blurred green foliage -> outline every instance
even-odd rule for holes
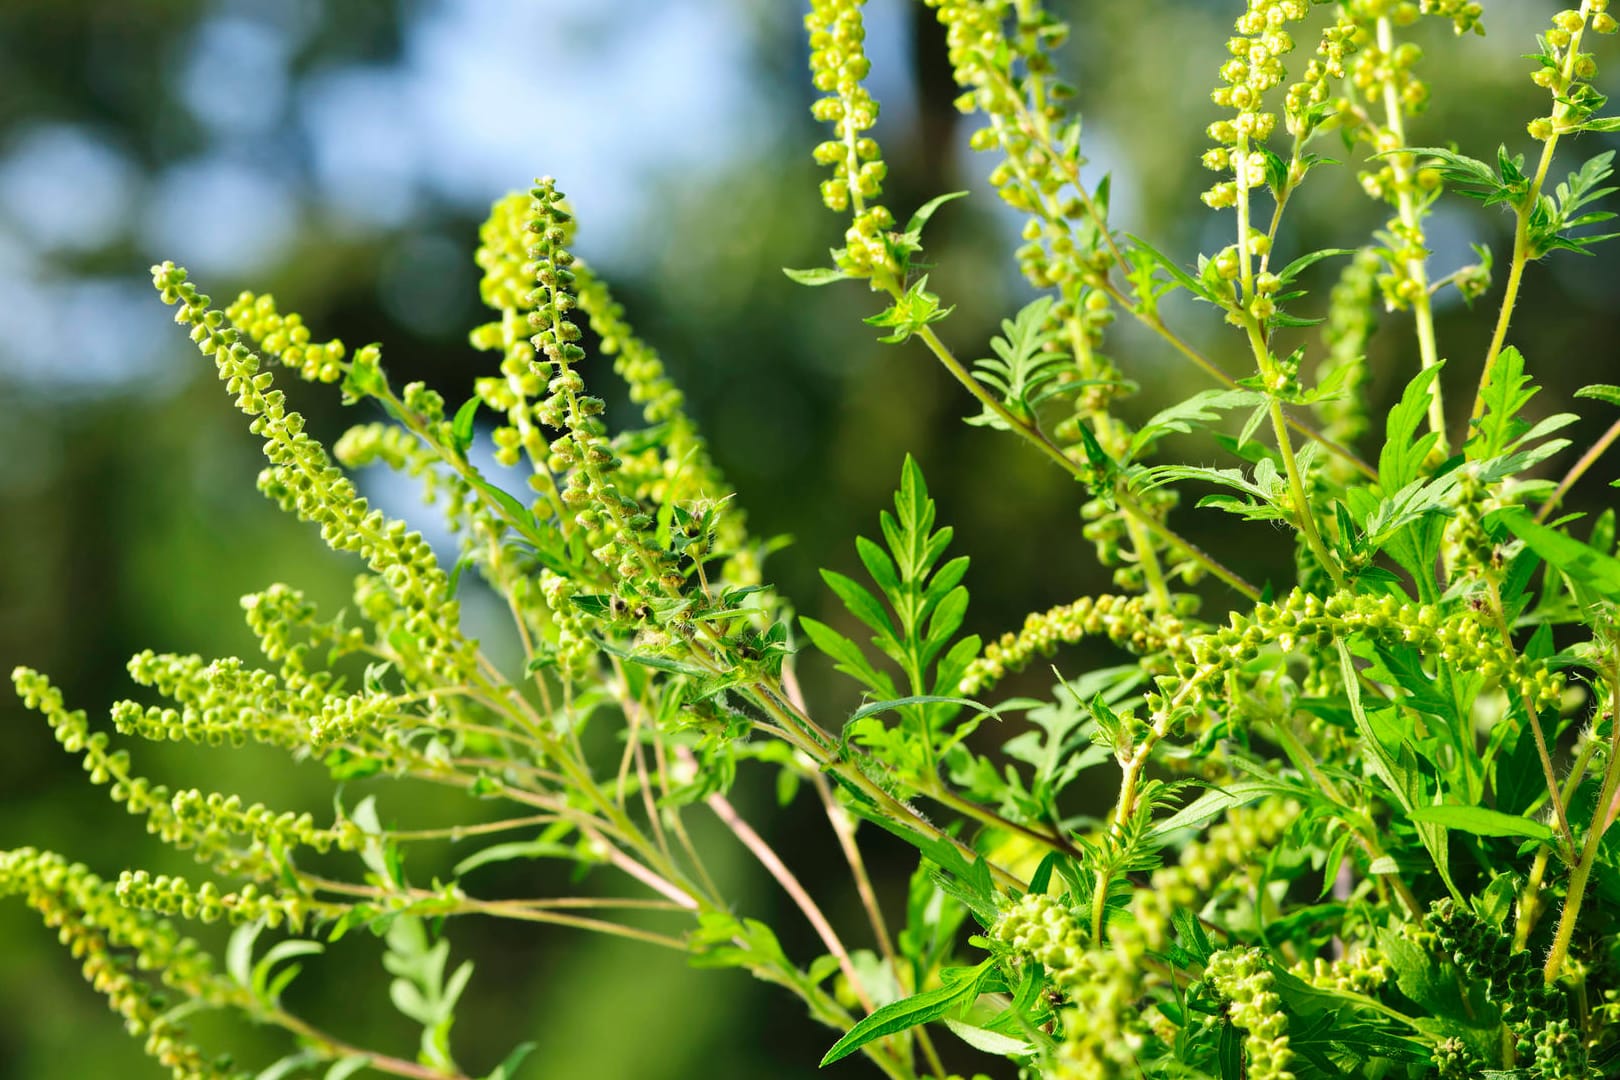
[[[218,297],[246,284],[276,293],[326,335],[384,343],[396,382],[420,378],[458,402],[486,363],[463,339],[476,314],[475,224],[491,200],[530,175],[416,187],[405,211],[378,221],[327,195],[308,117],[343,73],[399,71],[479,4],[453,1],[6,0],[0,15],[0,278],[57,305],[0,314],[0,660],[47,669],[91,716],[128,691],[122,664],[140,648],[227,655],[252,648],[235,597],[281,579],[339,604],[353,569],[251,490],[259,464],[253,443],[184,338],[161,324],[62,300],[85,282],[123,281],[144,292],[147,263],[184,254],[156,248],[166,191],[185,164],[226,159],[275,177],[291,232],[198,278]],[[1070,483],[1016,442],[959,424],[973,407],[918,347],[881,347],[860,320],[879,306],[856,288],[803,290],[778,268],[817,264],[843,227],[819,206],[798,13],[776,0],[668,4],[733,43],[719,59],[694,46],[649,69],[594,65],[605,38],[659,32],[652,2],[617,0],[587,20],[558,2],[557,33],[531,43],[533,64],[508,76],[545,96],[549,55],[566,55],[621,104],[655,96],[680,65],[725,63],[752,105],[722,158],[693,165],[680,146],[708,120],[646,148],[621,222],[583,220],[579,248],[615,285],[640,333],[661,348],[759,533],[796,538],[766,569],[807,615],[836,619],[815,567],[850,568],[854,532],[870,526],[906,450],[924,463],[942,514],[974,561],[972,630],[997,635],[1023,614],[1102,587]],[[481,1062],[525,1037],[540,1042],[537,1076],[808,1076],[827,1039],[788,1000],[737,975],[689,972],[679,958],[559,931],[521,935],[468,922],[453,939],[480,967],[457,1038]],[[1189,260],[1207,229],[1231,227],[1197,202],[1209,91],[1235,5],[1201,0],[1072,5],[1070,57],[1094,168],[1113,172],[1117,219]],[[34,1079],[156,1075],[29,910],[0,906],[0,1076]],[[0,696],[0,846],[52,846],[112,877],[125,866],[184,868],[80,777],[44,727]],[[876,84],[896,209],[979,182],[984,171],[966,149],[931,15],[921,6],[873,0],[871,49],[910,58],[909,79]],[[1554,5],[1514,0],[1488,7],[1486,40],[1433,36],[1424,70],[1441,90],[1410,139],[1450,138],[1476,157],[1543,107],[1521,55]],[[1615,379],[1614,253],[1533,268],[1513,336],[1539,357],[1543,412],[1560,411],[1577,385]],[[931,225],[932,286],[959,305],[944,334],[961,355],[976,356],[1023,289],[1003,271],[1016,225],[982,187]],[[172,782],[199,783],[321,812],[323,775],[254,754],[140,746],[142,770]],[[354,1037],[410,1045],[365,942],[345,942],[296,993]],[[757,818],[805,860],[797,867],[835,919],[858,908],[818,810],[806,804]],[[1364,231],[1383,214],[1343,172],[1301,196],[1293,241],[1306,251]],[[1202,386],[1156,342],[1120,327],[1110,349],[1146,392],[1134,403],[1145,414]],[[1178,527],[1257,582],[1290,544],[1182,509]],[[1468,241],[1502,246],[1508,218],[1451,206],[1433,224],[1441,264],[1469,261]],[[195,71],[202,36],[244,24],[261,32],[275,63]],[[753,911],[779,915],[790,952],[811,939],[793,912],[739,853],[731,891]],[[1443,307],[1439,334],[1455,353],[1446,375],[1473,386],[1487,327]],[[42,131],[86,134],[121,164],[101,180],[39,150]],[[628,112],[599,107],[588,116],[591,145],[569,149],[611,164],[638,132]],[[1387,403],[1416,367],[1402,333],[1374,338],[1374,396]],[[351,421],[330,396],[304,389],[295,404],[327,438]],[[911,864],[880,837],[870,858],[891,898]],[[252,199],[233,216],[196,211],[198,228],[256,236]],[[853,700],[814,659],[803,671],[812,700]],[[105,372],[84,371],[80,334],[111,335]],[[525,169],[581,187],[536,146]],[[1172,313],[1195,341],[1213,320],[1188,306]],[[744,777],[738,801],[766,810],[773,796]],[[495,97],[481,104],[497,126],[523,104]],[[1107,657],[1070,652],[1057,661],[1071,675]],[[88,238],[70,227],[105,221],[108,204],[124,209]],[[1596,487],[1576,491],[1577,506],[1605,498]],[[596,83],[573,89],[569,101],[592,101]],[[387,138],[355,153],[387,156]],[[247,1058],[254,1035],[231,1037]],[[385,117],[406,132],[418,117]]]

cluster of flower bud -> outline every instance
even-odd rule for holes
[[[310,917],[335,917],[343,914],[343,905],[316,900],[291,892],[283,893],[263,890],[250,882],[235,892],[223,891],[211,881],[194,884],[185,878],[163,874],[153,875],[145,870],[126,871],[120,874],[116,887],[118,901],[129,908],[209,923],[225,919],[236,925],[261,919],[272,929],[285,922],[296,931],[301,930]]]
[[[357,626],[345,626],[341,617],[334,620],[318,620],[316,607],[300,590],[277,582],[264,590],[242,596],[241,605],[247,625],[258,640],[261,651],[267,659],[280,664],[279,675],[287,690],[300,693],[325,690],[334,678],[326,668],[309,666],[312,653],[328,663],[365,649],[367,644],[365,631]]]
[[[1580,45],[1589,20],[1591,29],[1598,33],[1611,34],[1620,29],[1620,24],[1608,12],[1609,0],[1585,0],[1580,10],[1564,9],[1553,16],[1551,29],[1541,37],[1548,51],[1541,58],[1544,65],[1532,75],[1532,81],[1551,92],[1555,103],[1550,115],[1530,121],[1528,133],[1539,141],[1546,141],[1558,135],[1577,131],[1604,104],[1605,98],[1591,83],[1598,73],[1594,54],[1580,52]]]
[[[1206,678],[1218,670],[1233,669],[1256,658],[1264,645],[1274,643],[1286,652],[1308,644],[1323,649],[1334,640],[1360,635],[1391,644],[1412,644],[1448,665],[1478,671],[1489,683],[1511,680],[1529,705],[1540,710],[1559,706],[1565,681],[1543,663],[1526,661],[1486,623],[1469,611],[1446,615],[1438,605],[1398,601],[1395,597],[1363,595],[1343,590],[1325,599],[1297,588],[1275,602],[1258,604],[1247,616],[1233,611],[1228,626],[1190,639],[1188,653]]]
[[[1237,35],[1227,42],[1230,58],[1219,71],[1224,85],[1211,92],[1213,104],[1236,111],[1232,119],[1213,122],[1206,133],[1217,145],[1203,158],[1207,168],[1232,172],[1232,179],[1215,184],[1201,196],[1206,205],[1217,209],[1236,205],[1252,189],[1266,184],[1266,161],[1256,148],[1267,140],[1275,127],[1276,115],[1264,109],[1264,95],[1282,82],[1286,74],[1281,58],[1295,47],[1286,25],[1306,18],[1311,0],[1248,0],[1247,10],[1236,22]]]
[[[298,313],[279,314],[273,296],[243,291],[223,312],[232,326],[248,337],[263,354],[294,370],[305,380],[326,383],[337,382],[345,373],[346,349],[341,341],[312,342],[309,330]]]
[[[418,641],[426,671],[448,682],[461,683],[474,666],[472,646],[461,636],[459,606],[449,592],[449,581],[425,539],[400,521],[390,521],[358,494],[352,481],[335,466],[319,443],[303,431],[303,417],[286,409],[284,395],[274,388],[271,373],[260,369],[260,359],[241,339],[241,330],[225,325],[225,315],[210,308],[210,300],[186,279],[185,271],[168,262],[153,267],[153,280],[166,304],[179,305],[175,321],[192,327],[191,336],[203,354],[214,359],[221,379],[236,397],[236,406],[253,419],[251,430],[265,440],[264,451],[272,466],[259,475],[259,488],[286,509],[319,526],[325,542],[336,550],[358,552],[410,609],[403,628]],[[415,394],[417,406],[426,408],[433,403],[422,393]]]
[[[1155,615],[1144,596],[1102,595],[1082,598],[1043,612],[1031,613],[1018,633],[1008,633],[985,647],[982,654],[970,664],[957,689],[965,696],[973,696],[996,685],[1006,675],[1023,669],[1036,655],[1050,655],[1061,644],[1074,644],[1086,637],[1106,636],[1110,641],[1138,655],[1156,654],[1183,637],[1185,626],[1177,615]]]
[[[1228,1005],[1228,1018],[1234,1026],[1246,1032],[1244,1043],[1247,1061],[1246,1076],[1251,1080],[1294,1080],[1289,1067],[1295,1054],[1289,1046],[1288,1021],[1275,987],[1275,978],[1262,951],[1251,948],[1232,948],[1218,951],[1211,955],[1205,967],[1205,980]]]
[[[1029,892],[1009,904],[1000,914],[989,935],[993,940],[1003,943],[1020,956],[1039,962],[1046,970],[1055,985],[1066,992],[1086,980],[1086,950],[1083,931],[1073,911],[1059,900],[1047,894]]]
[[[1449,897],[1433,902],[1423,920],[1424,928],[1434,936],[1434,944],[1441,953],[1447,955],[1467,979],[1481,986],[1487,999],[1500,1010],[1503,1022],[1514,1036],[1517,1053],[1525,1058],[1538,1053],[1536,1034],[1556,1020],[1567,1019],[1568,1005],[1562,990],[1546,983],[1539,967],[1526,949],[1513,949],[1510,937]],[[1559,1041],[1549,1044],[1548,1052],[1572,1049],[1569,1045]],[[1581,1051],[1578,1039],[1572,1048]]]
[[[1324,988],[1367,995],[1372,994],[1388,982],[1392,973],[1391,965],[1381,953],[1359,942],[1343,954],[1330,960],[1317,956],[1308,963],[1302,960],[1293,968],[1293,973],[1308,982]]]
[[[297,691],[284,686],[273,673],[246,668],[238,658],[226,658],[208,662],[195,655],[157,654],[147,649],[131,658],[127,669],[136,683],[154,688],[181,707],[144,706],[129,700],[115,702],[110,714],[118,733],[154,740],[186,741],[211,746],[241,746],[251,741],[293,750],[307,742],[307,719],[319,708],[324,692],[318,684],[306,680]]]
[[[816,120],[834,125],[834,138],[817,145],[813,155],[818,164],[833,166],[833,176],[820,185],[824,205],[836,212],[853,211],[853,219],[845,235],[846,246],[838,255],[839,268],[855,276],[892,275],[899,272],[899,262],[886,234],[895,224],[888,209],[871,201],[880,197],[886,170],[877,141],[863,134],[875,125],[879,107],[863,83],[870,66],[864,50],[865,29],[862,14],[863,0],[814,0],[804,22],[809,35],[811,82],[824,95],[811,108]]]
[[[1212,826],[1205,837],[1188,842],[1181,850],[1176,864],[1158,867],[1151,873],[1151,888],[1134,890],[1131,906],[1137,932],[1147,950],[1163,951],[1176,909],[1199,910],[1203,901],[1218,893],[1233,890],[1246,891],[1252,887],[1254,877],[1248,870],[1263,861],[1298,817],[1298,805],[1280,798],[1268,798],[1251,806],[1230,808],[1223,820]]]
[[[177,1080],[223,1080],[230,1072],[229,1058],[209,1059],[190,1039],[169,1008],[164,994],[137,973],[154,971],[165,985],[205,1004],[220,1004],[224,989],[207,956],[192,939],[180,936],[168,920],[122,906],[114,889],[81,864],[71,864],[55,853],[25,848],[0,853],[0,897],[20,894],[79,960],[86,980],[124,1020],[129,1033],[145,1040],[144,1050]]]

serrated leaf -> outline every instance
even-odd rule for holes
[[[1190,433],[1194,428],[1219,419],[1222,411],[1265,403],[1264,395],[1256,391],[1240,389],[1204,390],[1177,404],[1162,410],[1145,422],[1132,438],[1126,457],[1127,461],[1136,460],[1146,448],[1169,432]]]
[[[878,634],[897,638],[896,629],[888,613],[871,592],[851,578],[833,571],[822,569],[821,577],[839,598],[850,613]]]
[[[1575,391],[1574,397],[1599,400],[1616,405],[1620,405],[1620,386],[1608,384],[1592,384]]]
[[[1422,370],[1406,385],[1400,401],[1390,413],[1386,422],[1386,441],[1380,453],[1378,468],[1380,484],[1386,494],[1398,492],[1417,478],[1429,453],[1438,442],[1438,435],[1432,432],[1420,438],[1416,434],[1427,418],[1432,387],[1443,367],[1442,363]]]

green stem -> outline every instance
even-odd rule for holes
[[[1426,263],[1423,258],[1407,258],[1404,267],[1407,278],[1419,286],[1418,293],[1411,301],[1419,347],[1421,368],[1425,371],[1440,364],[1439,360]],[[1414,197],[1411,164],[1408,155],[1396,153],[1387,158],[1395,178],[1398,216],[1408,235],[1397,238],[1403,243],[1421,245],[1422,230],[1421,211]],[[1383,101],[1387,129],[1400,148],[1407,145],[1400,102],[1393,77],[1383,80]],[[1430,429],[1438,437],[1437,450],[1441,458],[1447,456],[1445,416],[1440,382],[1437,378],[1430,381],[1428,415]],[[1392,24],[1388,16],[1379,16],[1376,30],[1379,49],[1387,57],[1394,52]]]
[[[1611,671],[1610,740],[1606,770],[1582,851],[1569,880],[1564,908],[1544,970],[1544,979],[1551,984],[1560,976],[1577,923],[1588,879],[1596,860],[1600,841],[1606,830],[1609,812],[1620,783],[1620,647],[1617,648]]]
[[[1582,456],[1572,467],[1537,513],[1535,521],[1543,524],[1551,515],[1571,488],[1602,456],[1620,437],[1620,420],[1617,420]]]
[[[1552,117],[1552,130],[1544,143],[1530,187],[1523,198],[1515,207],[1515,226],[1513,250],[1504,294],[1471,412],[1471,420],[1476,420],[1484,413],[1484,389],[1490,382],[1511,321],[1524,269],[1532,254],[1529,249],[1529,225],[1531,216],[1540,203],[1541,191],[1561,134],[1559,121],[1566,115],[1566,106],[1555,101]],[[1581,7],[1582,27],[1571,35],[1561,73],[1565,86],[1572,79],[1586,20],[1591,16],[1591,0],[1584,0]]]

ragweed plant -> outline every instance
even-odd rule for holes
[[[1035,0],[931,0],[995,195],[1024,218],[1016,264],[1037,294],[987,344],[952,340],[950,299],[929,287],[922,233],[955,193],[899,219],[887,208],[860,0],[813,0],[807,20],[824,205],[848,223],[828,267],[788,273],[808,286],[860,280],[879,296],[881,340],[933,355],[978,407],[968,422],[1018,440],[1075,481],[1075,506],[1117,592],[1061,598],[990,643],[964,633],[971,574],[911,457],[876,536],[854,541],[867,580],[823,572],[863,639],[790,611],[761,575],[764,554],[659,359],[599,278],[574,255],[571,211],[552,179],[498,202],[481,234],[482,296],[495,315],[471,340],[498,358],[456,409],[421,384],[393,385],[375,345],[351,352],[257,294],[218,305],[169,262],[152,279],[264,444],[260,490],[364,563],[348,615],[323,614],[294,588],[276,584],[242,602],[264,660],[139,653],[128,671],[169,704],[115,703],[117,734],[220,746],[259,742],[324,765],[336,782],[368,775],[446,785],[504,813],[410,832],[386,825],[387,795],[338,802],[330,821],[150,781],[39,672],[17,668],[15,687],[99,786],[202,867],[188,878],[129,868],[112,881],[49,851],[0,855],[0,888],[38,910],[146,1047],[177,1078],[246,1075],[186,1033],[189,1012],[226,1008],[290,1033],[298,1047],[264,1075],[512,1078],[530,1047],[473,1068],[450,1041],[457,1002],[473,972],[449,961],[456,916],[475,915],[613,934],[772,982],[832,1030],[824,1066],[858,1054],[890,1078],[947,1077],[945,1060],[1004,1059],[1028,1077],[1596,1077],[1620,1071],[1620,847],[1620,572],[1613,510],[1584,522],[1561,503],[1620,435],[1620,422],[1566,465],[1568,413],[1530,420],[1542,343],[1514,338],[1512,316],[1530,263],[1597,244],[1612,154],[1592,154],[1554,181],[1554,159],[1583,133],[1620,130],[1595,86],[1597,38],[1618,28],[1602,0],[1556,14],[1530,58],[1548,113],[1526,120],[1539,157],[1412,144],[1407,125],[1431,98],[1411,25],[1445,19],[1463,49],[1485,13],[1463,0],[1247,0],[1211,84],[1205,201],[1230,238],[1188,266],[1110,221],[1108,184],[1085,179],[1084,134],[1058,59],[1067,27]],[[381,937],[396,1006],[423,1029],[416,1052],[354,1047],[285,1007],[284,988],[329,940],[363,928]],[[726,796],[739,769],[769,769],[816,792],[863,903],[866,926],[837,926]],[[795,957],[716,886],[687,820],[711,812],[759,859],[817,931],[821,954]],[[1294,193],[1338,178],[1384,205],[1384,227],[1276,262]],[[344,470],[378,461],[421,478],[460,542],[448,568],[415,530],[371,507]],[[1294,565],[1262,589],[1189,540],[1182,523],[1200,512],[1294,535]],[[1452,385],[1432,307],[1442,289],[1486,298],[1493,264],[1507,267],[1477,387]],[[1432,265],[1424,224],[1439,201],[1463,196],[1512,215],[1512,247],[1467,266]],[[621,877],[618,897],[489,897],[475,871],[493,862],[559,857]],[[1110,327],[1131,320],[1212,385],[1150,416],[1132,405],[1134,359],[1110,352]],[[1363,408],[1368,337],[1386,310],[1409,311],[1414,340],[1400,402],[1376,425]],[[386,415],[322,447],[276,385],[285,376],[338,385],[346,401]],[[1131,654],[1126,665],[1066,674],[1045,698],[1004,696],[1007,675],[1088,636]],[[507,607],[522,662],[505,667],[464,631],[457,595],[468,574],[480,576]],[[850,716],[803,699],[794,670],[807,648],[822,653],[868,695]],[[860,829],[892,832],[918,853],[906,896],[881,896],[863,860]],[[1162,302],[1178,291],[1204,303],[1242,346],[1249,368],[1226,371]],[[1163,438],[1242,418],[1213,467],[1159,459]],[[449,837],[475,845],[450,876],[423,882],[407,869],[412,844]],[[599,391],[611,368],[643,411],[641,426],[613,430]],[[523,470],[521,497],[473,464],[482,413],[500,465]],[[217,960],[180,928],[224,919],[239,926]],[[1306,270],[1345,260],[1324,309],[1305,292]],[[1116,792],[1101,818],[1075,808],[1081,781]],[[1594,384],[1579,393],[1601,410],[1620,405],[1620,387]],[[1323,153],[1336,135],[1356,175]]]

